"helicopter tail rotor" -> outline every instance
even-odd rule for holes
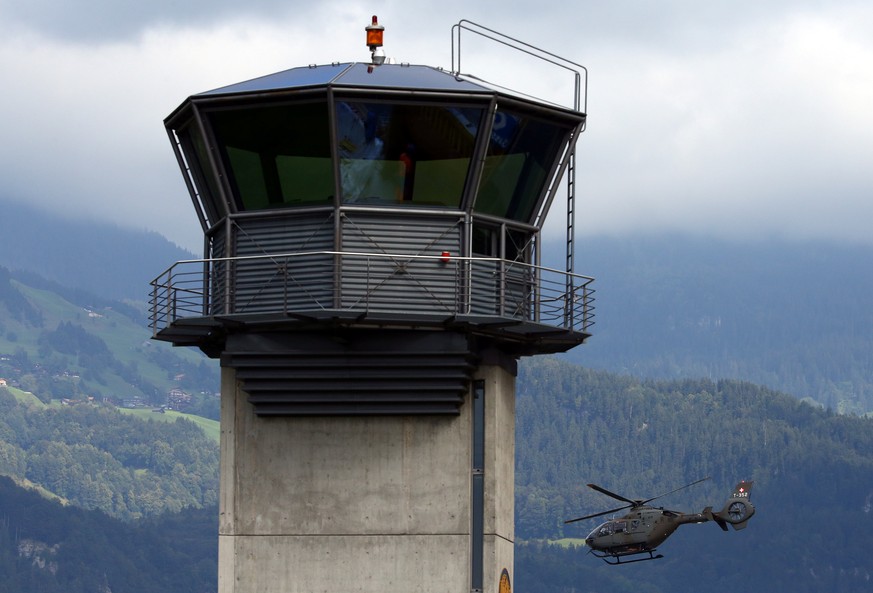
[[[750,501],[750,493],[753,483],[752,481],[741,481],[735,488],[733,492],[721,511],[714,514],[709,506],[704,512],[710,519],[715,521],[723,530],[727,530],[727,525],[731,525],[736,530],[744,529],[755,512],[755,508]]]

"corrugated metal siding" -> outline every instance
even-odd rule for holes
[[[333,307],[334,264],[333,257],[327,254],[319,254],[290,257],[263,257],[259,256],[292,253],[333,251],[334,245],[333,212],[280,216],[273,215],[262,218],[245,218],[237,220],[234,227],[235,256],[241,258],[251,256],[257,259],[239,259],[234,264],[234,313],[271,312],[289,310],[307,310]]]
[[[470,310],[471,314],[496,315],[499,311],[498,263],[489,261],[478,261],[473,264],[471,276],[471,297]]]
[[[467,312],[467,266],[472,265],[469,311],[474,314],[499,315],[520,319],[530,319],[532,315],[529,272],[526,266],[507,264],[502,270],[496,262],[480,261],[470,264],[455,257],[461,253],[463,218],[457,215],[445,216],[408,212],[344,212],[341,219],[342,250],[346,255],[336,256],[326,253],[339,250],[334,244],[334,218],[332,211],[302,214],[272,212],[269,216],[238,218],[232,225],[233,255],[237,258],[231,263],[218,262],[214,265],[211,278],[212,314],[299,311],[335,308],[335,265],[339,264],[340,308],[346,310],[410,313],[444,313],[448,315]],[[217,233],[211,244],[213,258],[228,252],[223,233]],[[231,306],[225,306],[227,282],[231,285]],[[445,262],[441,257],[444,252],[451,254]]]
[[[225,295],[228,279],[228,266],[227,262],[216,262],[210,271],[210,279],[209,292],[210,296],[208,309],[211,314],[218,315],[223,314],[228,312],[225,305]],[[210,244],[210,258],[223,258],[227,256],[227,247],[225,239],[225,233],[219,232],[211,237]]]
[[[459,261],[408,257],[367,257],[344,255],[342,259],[342,307],[372,311],[439,312],[456,313],[459,307],[461,271]],[[364,213],[346,213],[342,220],[342,250],[346,252],[359,252],[380,255],[439,256],[444,252],[457,255],[461,252],[462,219],[458,217],[432,216],[406,213],[400,214]]]
[[[232,336],[222,356],[222,365],[233,368],[257,414],[264,416],[335,415],[458,414],[475,368],[475,359],[464,336],[445,332],[385,331],[350,331],[341,341],[323,333],[263,336],[256,333]]]

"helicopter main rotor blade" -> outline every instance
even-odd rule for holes
[[[612,492],[598,485],[589,483],[588,486],[593,489],[606,495],[621,501],[629,503],[631,505],[637,505],[642,501],[636,501],[622,496]]]
[[[624,510],[633,506],[632,504],[601,512],[596,513],[573,519],[564,521],[565,524],[571,523],[584,520],[614,513]]]
[[[652,501],[657,499],[679,491],[702,482],[710,479],[710,477],[706,477],[685,485],[669,492],[664,493],[641,502],[641,504],[646,504]]]

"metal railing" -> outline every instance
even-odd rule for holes
[[[593,278],[522,262],[482,257],[430,256],[321,251],[178,261],[151,282],[150,325],[154,335],[183,318],[271,313],[282,314],[321,311],[337,311],[390,314],[481,315],[527,321],[585,333],[593,323]]]

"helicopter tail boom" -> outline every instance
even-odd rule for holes
[[[712,512],[712,507],[706,507],[702,513],[701,513],[707,520],[716,522],[723,531],[728,531],[727,522],[718,515]]]

